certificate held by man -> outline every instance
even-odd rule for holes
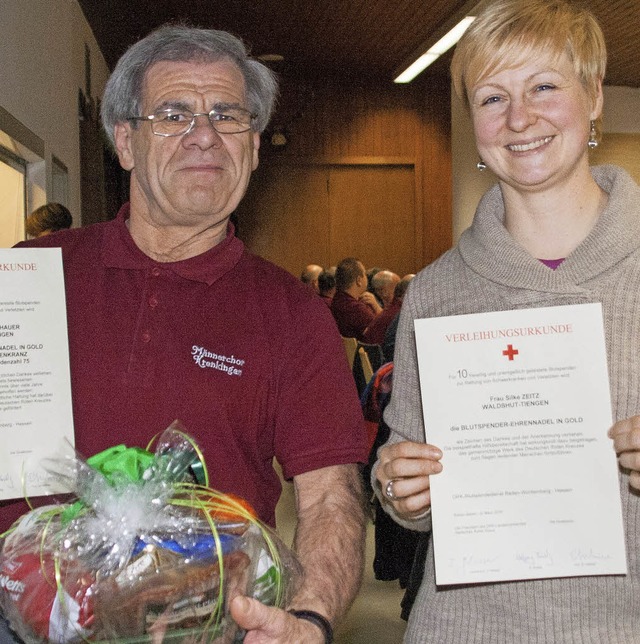
[[[437,585],[447,585],[572,576],[626,574],[626,563],[617,462],[607,431],[612,424],[611,406],[601,304],[576,305],[415,320],[417,353],[427,442],[442,448],[443,472],[431,478],[433,541]]]
[[[63,491],[45,467],[44,460],[57,456],[74,441],[64,283],[60,249],[0,249],[0,500],[44,495]]]

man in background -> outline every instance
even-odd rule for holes
[[[374,295],[367,290],[368,284],[367,276],[364,265],[357,258],[349,257],[339,262],[336,271],[336,293],[332,301],[331,310],[337,323],[340,334],[344,337],[354,337],[360,341],[364,341],[365,331],[374,319],[383,310]]]
[[[318,278],[319,295],[330,308],[336,292],[336,284],[335,275],[328,270],[326,270],[321,272]]]
[[[374,294],[383,308],[387,308],[390,305],[394,298],[394,291],[396,286],[400,281],[400,277],[391,271],[387,270],[381,270],[374,275],[371,279],[371,289]]]
[[[370,344],[377,344],[382,346],[383,354],[386,361],[390,361],[387,354],[384,350],[384,345],[387,331],[389,327],[395,319],[399,315],[403,298],[411,280],[415,276],[412,274],[408,274],[396,283],[393,294],[392,300],[387,304],[383,310],[372,322],[365,333],[365,341]],[[393,348],[391,348],[391,357],[393,354]]]
[[[322,266],[314,264],[306,265],[301,274],[301,281],[309,286],[317,293],[319,293],[319,288],[318,279],[320,275],[324,270]]]
[[[56,202],[50,202],[34,210],[25,220],[25,231],[30,238],[36,238],[70,228],[73,222],[71,212],[63,205]]]

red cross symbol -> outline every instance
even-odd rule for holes
[[[513,348],[512,344],[508,344],[507,349],[502,352],[503,356],[508,356],[509,361],[513,361],[514,357],[514,356],[519,354],[518,350]]]

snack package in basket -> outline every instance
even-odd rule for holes
[[[155,451],[117,446],[85,460],[77,456],[53,463],[50,469],[75,491],[72,501],[36,509],[23,516],[0,540],[0,609],[14,631],[28,644],[49,642],[59,644],[82,642],[158,643],[241,642],[243,634],[229,616],[228,604],[238,594],[252,596],[269,605],[285,607],[302,575],[294,554],[261,522],[243,499],[208,488],[208,474],[196,443],[175,423],[159,437]]]

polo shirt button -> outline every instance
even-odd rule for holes
[[[141,338],[143,343],[146,343],[150,342],[151,338],[151,334],[147,331],[145,331],[141,334]]]
[[[156,296],[154,295],[153,295],[148,298],[148,303],[151,308],[155,308],[158,304],[158,300]]]
[[[161,271],[158,267],[154,267],[151,271],[151,275],[154,277],[156,277],[160,276]]]

